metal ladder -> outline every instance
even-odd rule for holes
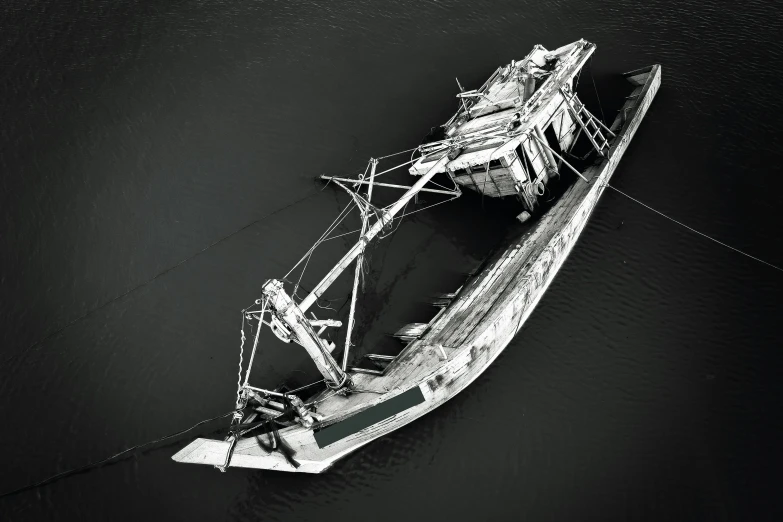
[[[601,131],[604,130],[613,137],[617,136],[610,130],[599,120],[592,115],[578,98],[576,93],[569,93],[561,87],[560,91],[564,98],[567,107],[572,117],[580,126],[589,139],[596,150],[602,156],[606,157],[606,152],[609,148],[608,140]]]

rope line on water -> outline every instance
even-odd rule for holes
[[[620,190],[608,183],[604,183],[604,186],[612,189],[632,201],[657,214],[685,228],[690,231],[718,244],[740,254],[777,270],[783,272],[783,268],[777,266],[771,263],[747,253],[741,250],[718,240],[689,226],[655,209],[633,197]]]
[[[96,307],[86,312],[59,328],[41,338],[30,345],[24,350],[3,360],[1,364],[4,365],[14,359],[23,355],[93,314],[147,285],[164,275],[196,257],[215,246],[276,214],[300,203],[319,193],[322,189],[318,189],[306,195],[245,225],[231,233],[215,241],[197,252],[155,275],[151,278],[124,292]]]
[[[731,246],[695,229],[659,211],[618,189],[605,181],[602,186],[610,188],[632,201],[657,214],[683,227],[692,232],[731,250],[777,270],[783,272],[783,268],[777,266],[771,263],[747,253],[737,248]],[[588,67],[591,79],[602,116],[602,122],[604,122],[604,116],[596,85],[593,77],[592,68],[592,62],[593,58],[591,55]],[[581,69],[579,73],[581,76]]]
[[[209,419],[203,420],[186,429],[140,444],[130,447],[104,459],[58,473],[38,482],[25,486],[0,494],[0,498],[4,498],[10,496],[26,491],[42,487],[56,481],[78,473],[87,471],[98,468],[109,463],[115,459],[126,454],[163,441],[180,436],[204,424],[233,415],[235,410]]]

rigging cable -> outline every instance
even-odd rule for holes
[[[104,459],[58,473],[38,482],[9,491],[0,494],[0,498],[6,497],[37,488],[42,487],[56,481],[72,475],[101,467],[120,457],[129,453],[182,435],[204,424],[217,420],[231,416],[236,412],[233,409],[232,411],[209,419],[203,420],[186,429],[158,438],[154,440],[130,447]]]
[[[339,220],[335,220],[310,249],[306,255],[307,259],[298,279],[296,284],[293,289],[292,295],[298,298],[297,292],[301,284],[301,281],[308,265],[316,248],[323,242],[325,237],[337,228],[348,215],[350,212],[346,212]],[[351,203],[355,204],[355,201],[351,201],[346,207],[344,211],[351,209]],[[290,274],[290,270],[289,272],[284,279]],[[300,261],[291,271],[302,261]]]
[[[334,229],[344,220],[347,215],[347,211],[351,208],[352,203],[355,204],[355,201],[350,201],[315,243],[293,267],[283,276],[283,280],[287,279],[290,274],[307,258],[307,261],[294,288],[293,295],[295,295],[300,285],[303,276],[313,252]],[[361,179],[363,179],[369,168],[370,164],[369,162]],[[332,180],[330,179],[326,185],[327,187]]]
[[[375,178],[377,178],[382,175],[387,174],[387,173],[395,170],[410,164],[414,162],[413,158],[410,160],[405,162],[397,165],[375,174]]]
[[[350,211],[352,206],[356,202],[350,201],[346,206],[329,226],[326,231],[322,234],[316,242],[303,256],[283,277],[282,279],[286,279],[297,267],[311,255],[313,251],[324,239],[324,238],[337,227],[348,214],[343,215],[346,211]]]
[[[601,122],[605,124],[606,122],[597,88],[594,79],[592,71],[592,62],[593,58],[591,55],[590,60],[588,67],[591,79],[595,92],[602,118],[601,117]],[[581,70],[580,73],[581,75]]]
[[[425,207],[403,214],[399,216],[395,216],[392,220],[402,219],[402,218],[431,208],[451,201],[457,198],[458,196],[454,197]],[[325,241],[339,238],[353,233],[360,232],[360,229],[356,229],[348,232],[327,238]]]
[[[401,151],[387,155],[377,158],[376,159],[380,160],[395,156],[416,150],[420,147],[418,146],[407,150]]]

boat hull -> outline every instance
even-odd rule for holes
[[[608,182],[657,92],[661,79],[661,67],[655,65],[624,75],[636,88],[611,127],[616,134],[607,157],[583,173],[591,182],[576,181],[537,222],[508,244],[506,248],[460,292],[455,300],[434,319],[420,338],[412,342],[397,358],[383,376],[355,375],[356,387],[365,392],[346,397],[325,396],[318,409],[325,418],[314,430],[296,426],[279,431],[281,439],[292,450],[294,462],[279,451],[268,451],[263,448],[274,440],[271,435],[261,435],[262,440],[251,438],[239,440],[230,456],[229,466],[312,473],[320,473],[343,457],[368,443],[409,423],[446,402],[473,382],[497,357],[519,331],[538,303],[577,241]],[[230,446],[228,442],[198,438],[171,458],[175,461],[223,466],[226,462]]]

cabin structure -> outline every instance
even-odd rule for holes
[[[615,135],[589,112],[576,94],[579,73],[595,50],[595,46],[584,39],[551,51],[538,44],[524,59],[498,68],[479,89],[459,92],[460,109],[443,127],[446,138],[422,146],[422,157],[409,168],[410,174],[418,176],[428,172],[435,163],[448,155],[449,159],[437,171],[447,172],[457,184],[490,197],[516,196],[530,214],[535,212],[550,180],[558,176],[563,163],[574,170],[566,160],[578,138],[583,134],[602,157],[609,148],[608,138]],[[451,149],[435,154],[427,154],[428,149],[441,147],[445,143],[451,144]]]

